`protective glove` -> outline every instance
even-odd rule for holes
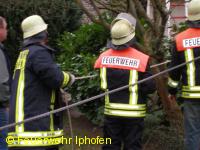
[[[69,73],[68,73],[70,77],[70,80],[68,85],[71,86],[75,81],[75,76],[73,74]]]

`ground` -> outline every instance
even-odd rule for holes
[[[92,138],[103,137],[102,130],[103,129],[99,127],[94,125],[82,114],[75,108],[76,109],[74,109],[70,111],[71,115],[73,131],[73,136],[74,134],[72,141],[74,141],[74,149],[72,149],[72,144],[70,143],[64,144],[62,148],[59,150],[101,150],[102,145],[99,144],[95,145],[87,143],[90,141],[86,140],[86,144],[82,141],[86,138]],[[177,132],[173,129],[169,127],[163,126],[158,126],[152,128],[146,127],[146,131],[147,129],[150,130],[146,132],[146,136],[143,147],[143,150],[182,150],[183,148],[183,137],[177,134]],[[65,126],[64,128],[66,131],[67,139],[71,138],[71,137],[68,118],[67,116],[67,112],[65,112],[65,123],[64,121]],[[80,142],[76,142],[76,140],[80,140]],[[83,144],[79,143],[83,142]]]
[[[65,127],[67,135],[67,141],[64,142],[68,144],[64,144],[61,150],[68,150],[72,149],[72,141],[74,141],[74,149],[72,150],[101,150],[101,146],[103,145],[97,144],[89,144],[89,139],[93,138],[93,141],[90,142],[94,142],[94,140],[101,137],[101,138],[103,137],[101,128],[92,124],[84,115],[77,111],[77,108],[70,110],[71,115],[73,132],[74,138],[73,137],[70,142],[70,139],[71,137],[69,123],[67,115],[67,112],[64,113],[66,114],[64,118],[66,118]]]

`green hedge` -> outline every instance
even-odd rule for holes
[[[8,38],[5,44],[6,48],[8,49],[9,55],[11,58],[12,66],[14,65],[19,52],[18,50],[20,46],[20,42],[22,41],[22,34],[20,26],[23,19],[31,15],[36,14],[41,15],[48,24],[49,24],[48,29],[49,34],[50,38],[49,41],[52,46],[56,48],[56,44],[55,41],[58,37],[61,34],[65,31],[72,31],[76,29],[80,26],[80,20],[82,12],[78,8],[73,1],[74,0],[40,0],[42,1],[36,0],[0,0],[0,14],[7,19],[9,32],[8,33]]]
[[[89,75],[98,74],[98,71],[94,70],[93,66],[96,59],[100,53],[100,49],[105,46],[108,36],[109,38],[109,33],[102,26],[95,24],[87,24],[83,25],[76,31],[74,33],[66,32],[58,39],[58,44],[63,51],[61,53],[58,58],[58,62],[59,62],[63,70],[69,71],[78,76],[82,76]],[[100,85],[99,76],[98,78],[81,80],[76,81],[74,85],[70,88],[70,92],[73,97],[73,101],[76,102],[96,95],[100,94]],[[86,114],[86,115],[93,123],[98,124],[102,124],[103,106],[104,101],[96,100],[83,105],[79,107],[82,112]]]

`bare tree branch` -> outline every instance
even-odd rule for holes
[[[102,23],[103,26],[109,29],[110,27],[111,26],[107,23],[106,23],[104,19],[103,19],[98,7],[96,5],[94,1],[95,0],[90,0],[90,1],[92,5],[95,10],[96,11],[101,23]]]
[[[107,4],[101,1],[97,0],[96,1],[99,5],[104,6],[102,8],[109,10],[115,13],[119,13],[121,12],[114,9],[115,8],[110,7],[110,4]],[[101,8],[100,6],[99,8]]]
[[[106,28],[106,29],[110,29],[110,26],[107,24],[106,24],[100,20],[95,18],[97,17],[93,15],[83,4],[81,0],[75,0],[75,1],[81,8],[91,20],[91,21],[95,23],[100,24]]]
[[[156,33],[157,32],[153,22],[151,20],[147,15],[147,14],[144,8],[139,0],[133,0],[136,8],[137,8],[138,14],[142,15],[140,16],[143,17],[152,30],[152,31]]]
[[[155,19],[155,23],[157,26],[158,32],[156,37],[156,41],[157,41],[155,45],[155,47],[159,49],[160,47],[160,43],[159,41],[163,39],[165,30],[165,27],[168,19],[169,13],[169,12],[164,9],[163,6],[164,4],[165,6],[165,2],[161,3],[162,2],[158,3],[160,1],[158,0],[151,0],[151,2],[153,6],[155,13],[154,11],[155,16],[154,21]]]
[[[154,4],[161,15],[162,17],[166,18],[169,12],[167,11],[166,7],[163,7],[163,5],[166,6],[166,5],[165,1],[155,0],[151,0],[152,4]]]
[[[139,33],[144,33],[145,31],[144,27],[139,20],[138,15],[136,11],[134,2],[132,0],[128,0],[128,12],[134,16],[136,18],[137,22],[137,27],[139,31]]]
[[[119,0],[121,1],[117,0],[110,0],[110,7],[114,8],[115,9],[119,12],[127,12],[127,0]]]
[[[83,4],[81,0],[75,0],[77,4],[82,8],[80,9],[84,9],[83,10],[86,14],[93,22],[98,23],[100,22],[96,19],[95,18],[88,10]]]

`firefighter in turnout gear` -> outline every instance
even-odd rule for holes
[[[152,74],[148,71],[148,67],[149,56],[146,55],[134,48],[135,38],[135,30],[136,20],[130,15],[126,13],[121,13],[117,17],[111,24],[111,36],[112,40],[108,42],[108,49],[100,55],[96,62],[94,67],[100,69],[101,87],[104,91],[109,91],[119,87],[127,85],[131,85],[142,79],[149,77]],[[104,125],[104,137],[112,140],[111,144],[103,146],[103,150],[121,150],[122,144],[124,150],[142,150],[141,139],[143,131],[144,123],[144,118],[146,114],[146,98],[147,94],[155,91],[155,80],[151,80],[141,84],[137,84],[121,91],[105,96]]]
[[[57,65],[53,60],[53,55],[55,50],[47,46],[47,40],[48,36],[47,31],[47,25],[41,17],[37,15],[32,15],[23,20],[21,25],[23,33],[23,45],[16,63],[14,72],[10,105],[10,123],[16,123],[22,121],[26,119],[43,113],[51,111],[59,107],[59,102],[57,98],[59,89],[72,84],[74,80],[74,76],[70,73],[62,72]],[[59,114],[51,114],[50,116],[26,123],[23,123],[14,127],[9,130],[8,138],[12,138],[8,143],[9,149],[28,150],[58,150],[58,146],[61,142],[60,139],[63,134],[62,126]]]
[[[185,66],[177,69],[169,73],[169,81],[168,79],[169,93],[170,93],[169,98],[174,101],[177,92],[177,88],[180,87],[181,89],[181,100],[183,100],[184,125],[185,135],[184,145],[186,150],[200,150],[200,62],[198,59],[197,61],[189,63]],[[200,4],[199,0],[192,0],[188,5],[188,19],[186,23],[188,24],[189,28],[175,36],[175,40],[172,51],[172,61],[169,67],[172,67],[180,64],[186,62],[193,60],[196,57],[200,57]]]

